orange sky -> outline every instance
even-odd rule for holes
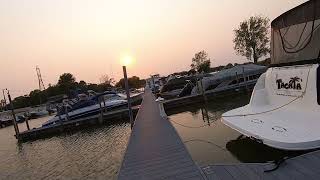
[[[119,62],[121,57],[128,54],[136,58],[136,63],[128,68],[129,76],[136,75],[144,78],[153,73],[159,73],[165,75],[178,71],[189,70],[193,55],[200,50],[208,51],[212,66],[230,63],[244,62],[245,58],[236,55],[233,49],[233,30],[238,26],[239,22],[253,15],[261,14],[273,19],[285,11],[300,4],[306,0],[270,0],[266,1],[256,0],[161,0],[157,1],[147,0],[109,0],[0,0],[0,58],[1,64],[0,89],[9,88],[14,96],[22,95],[37,87],[36,64],[40,67],[45,85],[56,83],[59,75],[65,72],[69,72],[75,75],[77,81],[82,80],[89,82],[98,83],[101,75],[107,74],[118,80],[122,75],[122,69]]]

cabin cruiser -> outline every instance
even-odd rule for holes
[[[319,65],[320,59],[320,48],[319,44],[320,34],[320,0],[311,0],[284,13],[271,22],[272,37],[271,42],[271,65],[267,72],[260,76],[257,83],[254,88],[249,105],[232,110],[222,115],[222,122],[231,128],[259,142],[275,148],[287,150],[306,150],[320,148],[320,133],[319,129],[320,125],[320,69]]]
[[[233,67],[228,69],[224,69],[218,72],[211,73],[210,72],[211,76],[203,77],[202,80],[198,81],[197,83],[201,82],[200,83],[200,84],[194,86],[191,92],[191,95],[195,95],[201,93],[203,89],[203,91],[207,94],[223,91],[228,90],[237,90],[241,88],[253,89],[253,87],[256,83],[261,74],[265,72],[267,68],[264,66],[253,64],[245,64],[241,65],[237,65]],[[202,90],[199,89],[202,87]]]
[[[58,109],[57,115],[48,121],[41,126],[48,126],[60,123],[63,121],[76,120],[74,119],[82,118],[98,114],[100,113],[100,107],[105,107],[107,111],[110,111],[118,109],[127,107],[127,102],[126,97],[122,96],[122,95],[115,92],[103,92],[105,93],[98,94],[90,97],[85,94],[79,94],[78,99],[64,100],[63,106]],[[142,93],[132,95],[133,103],[137,103],[137,101],[142,99]]]
[[[167,81],[162,87],[160,90],[160,96],[166,99],[174,98],[178,96],[181,92],[186,84],[189,82],[187,81],[195,80],[195,77],[193,76],[169,76],[168,80]]]

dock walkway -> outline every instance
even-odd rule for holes
[[[245,163],[226,165],[212,165],[204,167],[202,169],[208,180],[289,180],[293,179],[298,180],[316,180],[320,179],[320,151],[315,151],[289,159],[280,164],[279,168],[273,171],[269,172],[264,172],[273,168],[276,166],[272,163]]]
[[[119,180],[131,180],[154,179],[185,179],[189,180],[194,179],[204,179],[203,175],[199,167],[195,164],[180,138],[175,129],[165,117],[161,117],[157,102],[155,102],[155,98],[150,91],[146,90],[142,104],[136,118],[132,133],[130,137],[128,145],[118,177]]]

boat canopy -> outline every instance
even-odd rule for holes
[[[311,0],[286,12],[278,17],[272,21],[271,26],[271,62],[272,66],[287,65],[302,64],[311,63],[315,63],[319,62],[320,51],[320,47],[319,43],[320,39],[320,33],[319,29],[320,25],[320,0]]]

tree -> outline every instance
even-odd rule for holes
[[[71,84],[75,83],[75,77],[70,73],[62,73],[64,74],[60,75],[58,82],[58,85],[67,84]]]
[[[110,78],[109,76],[105,74],[106,75],[102,75],[100,78],[100,83],[106,85],[112,86],[115,82],[114,78]]]
[[[208,54],[204,51],[199,51],[201,52],[196,53],[194,58],[193,56],[192,60],[191,69],[195,70],[199,72],[209,72],[210,70],[210,58],[208,58]]]
[[[256,63],[260,57],[267,55],[270,51],[270,49],[268,45],[270,41],[269,36],[269,19],[266,17],[258,16],[254,16],[249,18],[249,19],[242,22],[240,24],[239,28],[234,30],[234,32],[235,36],[233,40],[234,44],[234,48],[239,55],[245,56],[248,60],[253,60],[255,64]]]
[[[64,74],[60,75],[57,85],[58,89],[60,89],[60,93],[61,92],[64,94],[69,94],[71,89],[75,89],[77,85],[77,81],[76,83],[75,78],[71,73],[62,73]]]
[[[128,78],[128,82],[129,88],[140,88],[145,86],[145,80],[141,80],[140,78],[136,76],[131,76],[133,77]],[[125,87],[124,79],[122,78],[118,81],[120,82],[117,82],[115,86],[118,87],[120,87],[124,89]]]

